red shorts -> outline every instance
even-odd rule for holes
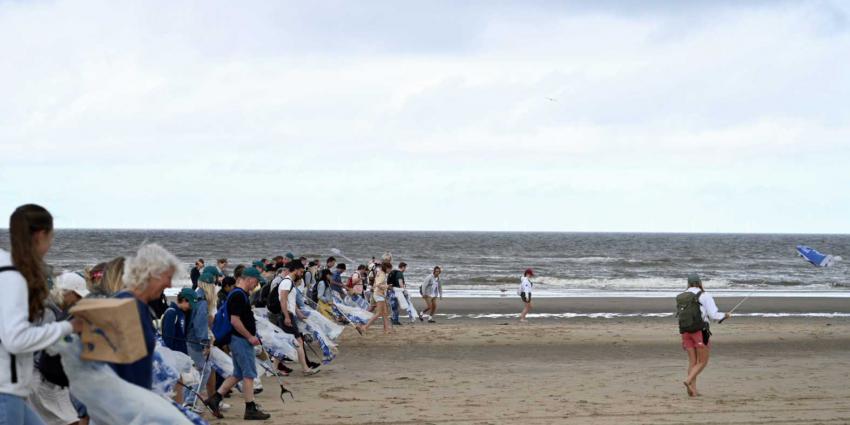
[[[697,332],[683,333],[681,334],[682,342],[683,349],[710,348],[710,342],[706,343],[704,339],[703,331],[695,331]]]

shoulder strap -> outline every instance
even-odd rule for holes
[[[10,363],[10,375],[12,384],[16,384],[18,381],[17,372],[16,355],[9,353]],[[0,273],[8,271],[18,271],[14,266],[2,266],[0,269]]]

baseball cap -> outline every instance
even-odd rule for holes
[[[77,273],[69,272],[65,272],[56,278],[55,285],[59,288],[65,291],[72,291],[83,298],[89,295],[90,292],[87,288],[85,279]]]
[[[255,267],[258,267],[265,268],[265,264],[261,261],[257,260],[258,261],[255,261],[251,264]]]
[[[178,295],[183,298],[184,298],[189,301],[191,307],[193,308],[195,307],[196,299],[196,295],[194,291],[190,288],[182,288]]]
[[[262,283],[266,281],[265,280],[257,269],[253,268],[246,268],[242,273],[241,277],[246,278],[253,278],[257,279],[257,280]]]
[[[688,275],[687,280],[689,285],[701,284],[702,283],[701,279],[699,275],[695,273],[692,273]]]
[[[290,252],[289,252],[285,254],[286,255],[284,256],[290,260],[294,260],[295,258],[294,254]]]

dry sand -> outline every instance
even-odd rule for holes
[[[343,336],[339,358],[314,377],[293,376],[284,379],[297,398],[280,403],[275,378],[264,378],[265,390],[257,399],[274,417],[265,423],[294,424],[502,424],[691,424],[714,423],[753,424],[850,424],[850,319],[738,318],[714,327],[712,361],[697,385],[703,396],[689,399],[682,385],[686,362],[673,318],[617,319],[532,320],[530,324],[519,324],[514,320],[444,320],[437,324],[403,325],[394,336],[385,336],[377,326],[362,338],[349,328]],[[234,405],[217,424],[240,424],[244,406],[238,394],[226,401]],[[847,305],[820,305],[824,311],[846,311]],[[458,303],[458,312],[474,310],[476,303]],[[644,307],[671,303],[651,300]],[[735,300],[717,300],[722,306]]]

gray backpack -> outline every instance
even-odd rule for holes
[[[703,321],[700,306],[699,298],[704,291],[695,294],[687,290],[676,297],[677,309],[676,315],[678,319],[680,333],[687,333],[699,331],[706,329],[707,324]]]

